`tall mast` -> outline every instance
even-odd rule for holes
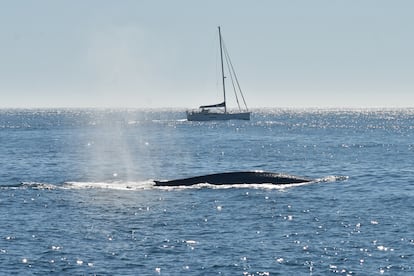
[[[223,90],[224,104],[225,114],[227,110],[226,107],[226,98],[225,83],[224,68],[223,61],[223,57],[222,40],[220,26],[218,26],[219,35],[220,51],[221,64],[222,78],[222,84]]]

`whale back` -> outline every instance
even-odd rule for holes
[[[310,179],[296,176],[278,173],[257,171],[245,171],[243,172],[230,172],[211,174],[204,175],[193,177],[172,180],[166,181],[155,181],[155,186],[188,186],[202,183],[206,183],[214,185],[250,184],[288,184],[303,183],[310,182]]]

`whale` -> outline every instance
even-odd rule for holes
[[[246,184],[269,184],[282,185],[289,184],[306,183],[314,180],[308,178],[285,174],[279,173],[259,171],[240,171],[238,172],[229,172],[209,174],[192,177],[170,180],[155,180],[155,186],[188,186],[205,183],[215,185],[223,185]]]

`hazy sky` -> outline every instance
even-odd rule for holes
[[[218,63],[218,51],[217,26],[221,24],[224,37],[249,107],[414,107],[414,0],[271,0],[267,1],[219,0],[200,1],[194,0],[148,0],[114,1],[96,0],[80,1],[68,0],[24,0],[14,1],[0,0],[0,107],[192,107],[220,102],[221,96]]]

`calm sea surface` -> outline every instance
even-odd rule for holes
[[[42,110],[2,109],[0,117],[0,275],[41,275],[318,275],[334,274],[347,275],[414,275],[414,109],[390,110],[255,110],[251,121],[211,122],[186,122],[184,111],[168,110],[96,110],[70,109]],[[216,187],[204,185],[187,188],[153,188],[153,179],[171,179],[211,173],[240,170],[261,170],[286,173],[318,179],[310,184],[286,187],[274,185],[245,185]]]

